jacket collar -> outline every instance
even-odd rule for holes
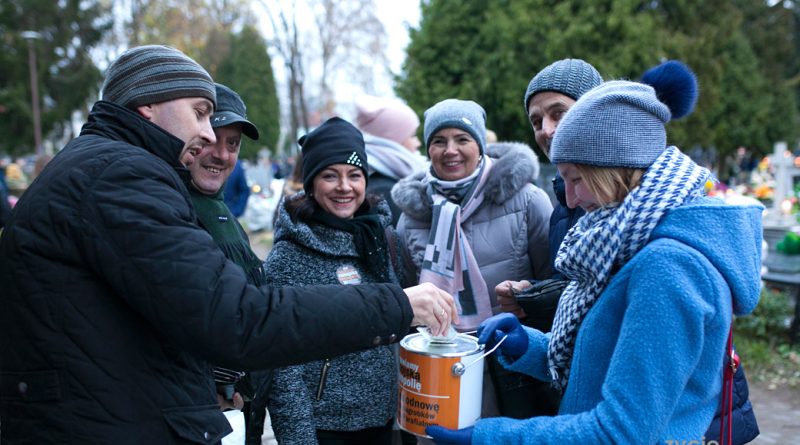
[[[180,154],[185,144],[180,139],[131,110],[111,102],[101,100],[94,104],[86,122],[81,129],[81,135],[93,134],[128,143],[144,149],[165,161],[177,171],[182,178],[188,172],[179,160]]]
[[[539,166],[538,159],[532,150],[526,145],[519,143],[504,143],[500,144],[488,144],[485,155],[495,160],[487,181],[484,187],[484,194],[487,201],[495,205],[501,205],[514,196],[517,192],[528,184],[532,184],[539,175]],[[393,188],[391,196],[400,209],[410,217],[417,220],[430,220],[433,204],[427,194],[427,184],[424,180],[426,172],[420,172],[400,180]]]

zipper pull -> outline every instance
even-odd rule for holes
[[[322,367],[318,389],[316,395],[316,399],[317,401],[321,400],[326,380],[328,371],[331,365],[330,359],[325,359]]]

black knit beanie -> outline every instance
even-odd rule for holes
[[[365,180],[368,176],[368,162],[362,133],[354,126],[341,118],[333,117],[306,135],[302,137],[298,141],[302,148],[303,174],[303,184],[306,194],[310,194],[313,190],[313,180],[317,173],[329,166],[335,164],[350,164],[358,167],[364,172]]]
[[[106,77],[101,90],[102,99],[132,109],[145,105],[159,103],[186,97],[201,97],[209,99],[216,105],[215,85],[211,77],[202,66],[175,48],[159,45],[145,45],[129,49],[113,62],[106,72]]]

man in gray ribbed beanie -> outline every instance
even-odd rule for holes
[[[94,443],[218,443],[233,430],[218,406],[209,361],[240,369],[271,369],[391,344],[413,325],[426,324],[435,335],[443,335],[459,318],[454,297],[429,282],[406,289],[391,283],[330,287],[311,286],[279,289],[268,285],[254,286],[256,273],[249,274],[231,260],[208,232],[243,233],[226,213],[206,212],[216,225],[206,226],[186,186],[193,186],[190,171],[181,163],[182,153],[201,154],[218,140],[209,118],[215,113],[215,87],[205,70],[182,54],[164,46],[132,48],[109,68],[103,99],[95,102],[79,135],[57,153],[18,201],[0,243],[0,351],[2,435],[3,443],[83,443],[91,436]],[[211,176],[222,176],[221,167],[197,158]],[[65,405],[82,414],[64,419]],[[343,321],[349,326],[345,338],[339,335]],[[9,409],[25,399],[26,409]],[[380,313],[376,322],[358,323]],[[261,262],[247,262],[255,272]],[[296,323],[314,328],[295,330]],[[237,105],[232,108],[236,114],[246,111]],[[228,111],[223,94],[221,112]],[[292,333],[276,342],[282,331]],[[5,345],[14,337],[14,350]],[[137,439],[126,440],[132,431]]]
[[[153,104],[186,97],[204,97],[216,104],[215,86],[211,77],[203,67],[177,49],[161,45],[145,45],[128,49],[108,68],[101,92],[102,99],[132,109],[145,105]]]
[[[609,81],[582,96],[561,121],[552,145],[551,160],[555,163],[572,163],[608,167],[648,168],[666,148],[666,124],[672,116],[669,108],[659,100],[653,87],[642,83],[626,81]]]
[[[531,96],[543,91],[554,91],[565,95],[577,100],[587,91],[604,81],[598,71],[590,64],[580,59],[564,59],[555,62],[543,69],[531,79],[524,97],[524,105],[527,112]]]
[[[426,150],[430,145],[432,137],[440,130],[446,128],[457,128],[468,132],[478,144],[481,156],[484,152],[486,141],[485,110],[476,102],[469,100],[446,99],[427,109],[424,113],[424,126],[423,133]]]
[[[551,142],[560,117],[585,93],[603,82],[601,75],[592,65],[580,59],[564,59],[555,62],[544,68],[531,79],[524,96],[524,107],[535,132],[535,139],[541,150],[548,156]],[[548,92],[552,94],[542,94],[532,103],[535,96]]]
[[[524,107],[533,128],[536,142],[542,152],[549,157],[550,145],[561,118],[583,94],[602,83],[602,77],[592,65],[580,59],[564,59],[555,62],[544,68],[531,79],[524,96]],[[540,329],[549,330],[554,318],[561,287],[553,284],[564,278],[554,266],[555,258],[564,236],[584,213],[581,208],[571,209],[566,206],[563,180],[557,173],[553,179],[553,189],[556,199],[549,223],[549,254],[554,273],[552,279],[537,283],[535,279],[513,282],[505,288],[499,286],[496,291],[498,304],[516,304],[516,295],[535,296],[526,308],[529,323]],[[549,382],[536,381],[517,385],[507,391],[512,394],[511,399],[519,398],[526,401],[524,408],[529,417],[542,414],[553,415],[557,413],[560,396],[551,390]]]

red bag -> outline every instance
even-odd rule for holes
[[[732,424],[733,394],[733,377],[740,363],[740,359],[733,348],[732,333],[732,324],[727,341],[726,352],[726,357],[728,361],[723,367],[723,381],[721,399],[720,434],[719,439],[719,444],[732,445]]]

